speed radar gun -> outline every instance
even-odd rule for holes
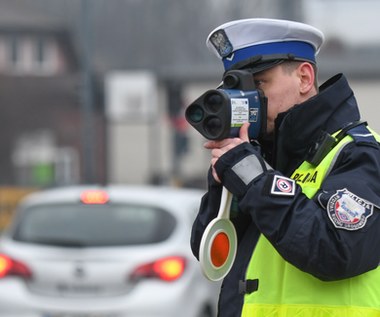
[[[250,122],[248,133],[250,139],[256,139],[266,131],[267,101],[262,92],[256,89],[252,73],[245,70],[232,70],[225,73],[222,86],[217,89],[208,90],[187,107],[185,115],[186,119],[201,135],[210,140],[220,140],[226,138],[238,136],[240,128],[245,122]],[[199,259],[203,273],[210,281],[219,281],[226,276],[230,270],[236,257],[237,243],[236,229],[230,219],[230,211],[232,199],[232,194],[223,186],[220,205],[217,217],[210,222],[204,232],[200,244]]]
[[[262,91],[256,89],[252,73],[246,70],[232,70],[225,73],[221,88],[217,89],[208,90],[187,107],[185,114],[186,119],[201,135],[210,140],[220,140],[225,138],[238,136],[240,128],[245,122],[250,122],[249,133],[250,139],[256,139],[266,131],[267,101]]]

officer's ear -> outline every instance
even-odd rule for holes
[[[314,94],[315,90],[315,86],[314,83],[315,77],[315,73],[314,68],[311,63],[306,62],[302,62],[298,67],[297,70],[300,81],[300,93],[304,95],[307,95],[313,92]]]

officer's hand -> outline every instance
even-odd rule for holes
[[[240,129],[239,133],[239,137],[231,138],[215,141],[207,141],[204,145],[205,149],[210,149],[212,158],[211,157],[212,174],[214,178],[217,182],[221,183],[220,179],[217,174],[214,167],[218,159],[224,154],[238,145],[245,142],[249,142],[248,130],[250,123],[244,123]]]

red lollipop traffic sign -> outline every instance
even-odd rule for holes
[[[203,274],[211,281],[217,281],[225,277],[231,269],[236,255],[237,245],[237,236],[234,226],[230,220],[230,210],[232,198],[232,194],[224,187],[223,187],[220,206],[217,217],[210,222],[206,228],[202,237],[200,245],[199,258]]]

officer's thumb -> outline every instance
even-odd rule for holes
[[[240,129],[239,134],[240,139],[241,139],[245,142],[249,142],[249,138],[248,129],[250,125],[250,123],[247,122],[243,123],[243,124]]]

